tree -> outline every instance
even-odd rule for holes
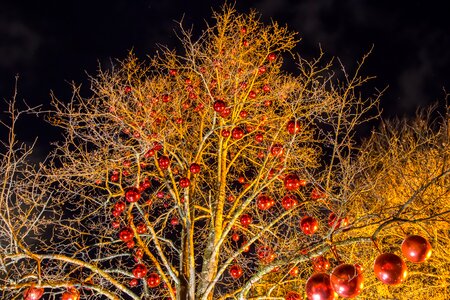
[[[375,259],[377,249],[393,251],[404,233],[420,231],[417,224],[436,224],[447,217],[447,209],[425,201],[418,213],[413,204],[433,187],[439,186],[440,205],[448,198],[448,168],[446,146],[433,155],[440,170],[432,174],[418,172],[418,183],[397,182],[403,197],[393,197],[379,179],[396,181],[398,174],[409,176],[404,161],[414,150],[433,151],[433,146],[418,141],[409,148],[400,141],[391,166],[386,159],[396,141],[385,130],[371,138],[363,148],[358,147],[354,137],[358,125],[377,116],[378,97],[362,99],[356,89],[369,79],[358,76],[361,63],[352,77],[343,68],[341,74],[334,76],[331,62],[324,65],[320,59],[308,60],[292,55],[299,67],[296,75],[282,70],[283,56],[290,54],[297,41],[295,35],[276,23],[267,26],[260,22],[256,13],[238,14],[229,6],[221,12],[214,14],[215,25],[209,25],[197,41],[181,25],[180,38],[185,51],[180,54],[164,48],[147,62],[141,62],[132,54],[125,60],[91,78],[92,97],[84,97],[74,84],[74,98],[68,104],[53,97],[54,109],[49,119],[64,130],[65,136],[39,170],[28,168],[32,175],[22,176],[21,168],[5,172],[2,178],[1,263],[1,289],[5,296],[12,298],[22,293],[31,300],[30,292],[66,299],[268,299],[296,299],[305,293],[305,283],[315,269],[323,277],[328,264],[359,263],[367,270]],[[390,291],[364,271],[368,285],[361,296]],[[424,138],[436,142],[441,132],[425,132]],[[16,152],[8,151],[2,162],[8,167]],[[438,264],[423,266],[430,275]],[[378,198],[386,199],[382,206]],[[408,166],[419,167],[412,161]]]

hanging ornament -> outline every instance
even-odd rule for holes
[[[403,260],[398,256],[394,254],[390,253],[385,253],[379,255],[376,259],[374,265],[374,271],[377,278],[382,282],[389,285],[398,285],[406,279],[407,273],[407,267]]]
[[[405,256],[408,261],[415,263],[421,263],[425,261],[430,257],[432,252],[432,248],[428,240],[421,236],[417,235],[409,235],[403,242],[401,247],[403,255]]]
[[[361,272],[354,265],[350,264],[342,264],[334,268],[330,276],[331,285],[336,293],[340,296],[344,298],[353,298],[360,294],[362,290],[363,286],[363,276]]]
[[[336,299],[337,295],[332,288],[329,275],[325,273],[315,273],[307,280],[306,285],[306,293],[309,300],[332,300]]]

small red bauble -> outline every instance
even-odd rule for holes
[[[257,205],[260,210],[267,210],[271,208],[275,203],[273,199],[268,196],[264,195],[260,195],[257,199]]]
[[[257,95],[256,92],[252,90],[251,92],[250,90],[248,97],[252,99],[255,99]]]
[[[120,222],[118,221],[114,221],[110,224],[112,224],[112,227],[116,229],[120,227]]]
[[[300,227],[304,234],[311,235],[318,231],[318,221],[313,217],[309,216],[305,216],[301,219],[300,223]]]
[[[168,168],[170,163],[170,159],[166,156],[162,156],[158,158],[158,164],[161,170],[164,170]]]
[[[260,75],[266,72],[266,67],[264,66],[260,66],[258,69],[258,74]]]
[[[80,294],[78,290],[72,287],[67,290],[67,291],[62,294],[61,300],[79,300],[80,298]]]
[[[162,96],[162,101],[165,103],[167,103],[171,101],[172,99],[173,98],[169,95],[166,94]]]
[[[124,91],[126,93],[130,93],[132,90],[133,89],[129,86],[125,86]]]
[[[220,115],[222,118],[226,118],[230,115],[231,111],[231,108],[227,107],[220,113]]]
[[[280,144],[277,143],[275,144],[271,147],[270,151],[273,156],[281,156],[284,152],[283,146]]]
[[[377,278],[382,282],[389,285],[398,285],[406,279],[407,273],[407,267],[404,261],[398,256],[394,254],[390,253],[385,253],[378,256],[375,261],[374,266],[374,271]]]
[[[137,264],[132,271],[133,276],[138,279],[145,277],[146,273],[147,273],[147,269],[145,265],[143,264]]]
[[[244,110],[242,110],[239,114],[241,118],[246,118],[248,116],[248,112]]]
[[[241,277],[243,273],[242,268],[238,265],[232,265],[229,270],[229,274],[235,279],[237,279]]]
[[[235,129],[234,127],[231,133],[232,137],[232,138],[237,140],[242,138],[244,135],[244,131],[243,129],[239,127],[235,127]]]
[[[194,164],[191,164],[190,168],[190,172],[193,174],[196,174],[200,172],[201,168],[199,164],[196,163],[192,163]]]
[[[313,300],[334,300],[337,296],[332,287],[331,284],[329,275],[325,273],[315,273],[307,280],[306,287],[306,292],[308,299]]]
[[[110,181],[113,182],[117,182],[119,180],[119,176],[118,174],[114,174],[110,176]]]
[[[293,291],[289,291],[285,296],[285,300],[302,300],[301,295],[298,293]]]
[[[179,180],[179,184],[181,188],[186,188],[190,186],[190,180],[188,178],[184,177]]]
[[[323,256],[317,256],[319,257],[314,257],[312,260],[313,264],[313,268],[315,272],[326,272],[330,267],[330,263],[327,258],[326,258]]]
[[[334,212],[331,212],[328,219],[328,225],[333,228],[338,229],[341,227],[346,227],[348,224],[348,218],[346,217],[342,218],[338,218]]]
[[[125,197],[128,202],[136,202],[140,199],[141,195],[138,188],[134,187],[131,187],[127,189],[125,193]]]
[[[288,210],[293,208],[298,205],[298,202],[295,196],[291,195],[287,195],[285,196],[284,196],[281,202],[282,205],[285,210]]]
[[[138,280],[135,278],[134,278],[129,281],[129,285],[130,287],[134,287],[138,285]]]
[[[350,264],[342,264],[334,268],[330,276],[331,285],[336,293],[340,296],[344,298],[353,298],[360,294],[362,290],[363,286],[363,276],[361,272],[354,265]]]
[[[226,107],[226,103],[224,101],[220,100],[216,100],[213,105],[214,110],[219,113],[223,112],[223,111]]]
[[[263,142],[264,136],[262,133],[257,133],[255,136],[255,140],[259,143]]]
[[[115,217],[119,217],[120,215],[122,213],[116,210],[113,210],[112,215]]]
[[[232,236],[232,240],[236,242],[239,241],[240,237],[239,234],[235,233],[233,233]]]
[[[421,236],[417,235],[409,235],[403,242],[401,247],[403,255],[405,256],[408,261],[415,263],[421,263],[427,260],[431,255],[432,249],[430,244],[427,239]]]
[[[317,188],[314,188],[311,192],[311,196],[310,194],[311,199],[316,200],[321,199],[326,197],[326,194],[324,192]]]
[[[171,76],[176,76],[177,74],[177,70],[175,69],[171,69],[170,68],[169,73]]]
[[[179,224],[179,221],[177,217],[172,217],[172,218],[170,222],[172,226],[175,226]]]
[[[33,286],[31,286],[24,291],[24,300],[38,300],[43,296],[44,290],[43,288],[37,288]]]
[[[290,134],[294,135],[299,133],[301,129],[301,126],[299,122],[297,121],[292,120],[288,122],[286,128],[289,133]]]
[[[299,268],[297,266],[293,266],[295,267],[292,267],[289,271],[290,276],[295,277],[297,277],[299,274]]]
[[[262,246],[257,248],[257,256],[260,261],[265,264],[269,264],[270,263],[275,259],[276,255],[271,247],[267,246]]]
[[[288,174],[284,179],[284,185],[287,190],[292,191],[299,189],[299,188],[301,185],[300,181],[297,175],[293,174]]]
[[[151,273],[147,278],[147,283],[150,288],[154,288],[158,286],[160,283],[161,282],[160,277],[157,273]]]
[[[142,259],[142,258],[144,254],[143,250],[139,248],[135,251],[135,256],[140,259]]]
[[[131,228],[127,227],[124,227],[119,233],[119,239],[120,239],[125,242],[131,241],[133,238],[134,234]]]
[[[136,229],[137,233],[142,234],[146,233],[147,232],[147,228],[146,224],[142,223],[139,223],[136,227]]]
[[[246,34],[247,32],[247,31],[246,27],[242,27],[240,31],[242,35],[243,34]]]
[[[268,85],[264,85],[262,88],[262,90],[266,93],[270,92],[270,86]]]
[[[131,240],[126,243],[127,248],[132,249],[135,245],[135,244],[134,240]]]
[[[276,58],[276,54],[274,53],[270,53],[267,58],[269,61],[274,61]]]
[[[240,222],[243,227],[247,227],[251,224],[253,220],[251,216],[247,214],[242,214],[240,218]]]
[[[221,133],[222,137],[226,137],[225,138],[230,136],[230,131],[226,129],[224,129],[220,131],[222,132]]]
[[[155,150],[153,149],[149,149],[144,155],[145,158],[148,158],[154,156],[155,152]]]

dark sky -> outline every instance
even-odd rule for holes
[[[0,0],[0,99],[10,98],[13,90],[15,74],[20,74],[19,99],[25,99],[28,103],[48,105],[50,89],[63,99],[70,98],[69,82],[87,83],[87,73],[95,74],[99,62],[106,63],[112,58],[124,58],[131,48],[142,57],[155,51],[157,42],[172,47],[179,45],[173,32],[176,27],[174,20],[180,20],[184,14],[185,23],[199,30],[204,27],[204,20],[210,20],[211,10],[219,8],[223,1],[160,0],[60,1],[12,1]],[[329,58],[338,56],[350,71],[354,68],[356,61],[374,45],[373,52],[362,74],[378,76],[363,91],[368,97],[378,88],[389,87],[381,102],[385,117],[412,115],[418,107],[438,101],[444,102],[444,88],[450,89],[450,25],[446,1],[384,1],[344,0],[238,0],[236,6],[239,11],[246,12],[251,7],[259,11],[265,21],[276,20],[298,32],[302,40],[297,50],[305,57],[312,57],[318,54],[319,43]],[[45,142],[55,132],[30,120],[21,127],[25,140],[37,135]],[[32,128],[45,128],[35,132]]]

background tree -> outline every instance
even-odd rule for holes
[[[445,217],[446,210],[422,210],[419,216],[409,212],[419,195],[440,180],[448,180],[448,169],[416,183],[391,205],[380,205],[377,196],[392,202],[378,186],[380,177],[394,178],[396,170],[386,165],[383,140],[373,137],[362,151],[356,146],[354,135],[358,125],[376,116],[377,98],[363,100],[355,90],[368,79],[344,72],[336,79],[331,71],[332,64],[323,64],[320,59],[310,61],[291,55],[298,65],[298,75],[282,71],[283,60],[296,44],[295,35],[277,24],[263,25],[254,12],[247,15],[236,14],[229,6],[214,15],[214,25],[209,25],[199,39],[193,39],[190,32],[181,28],[179,36],[185,51],[180,54],[164,48],[146,63],[132,56],[92,78],[92,97],[84,98],[74,84],[74,97],[68,104],[54,98],[54,111],[49,120],[65,130],[65,136],[40,172],[23,178],[28,189],[37,183],[35,193],[27,192],[31,213],[14,213],[10,210],[23,205],[17,197],[5,195],[0,199],[7,212],[2,219],[2,292],[10,298],[44,294],[50,298],[85,299],[297,299],[305,293],[305,283],[314,270],[327,281],[326,268],[343,262],[360,263],[367,271],[377,255],[377,247],[398,247],[398,241],[420,221],[431,222]],[[19,192],[8,176],[4,177],[3,194],[15,195]],[[365,289],[371,297],[381,285],[374,282]],[[319,283],[329,298],[335,297],[332,287]],[[409,151],[396,153],[399,168],[403,166],[400,161]],[[15,221],[34,231],[8,226]],[[439,195],[445,200],[449,191],[444,189]]]

